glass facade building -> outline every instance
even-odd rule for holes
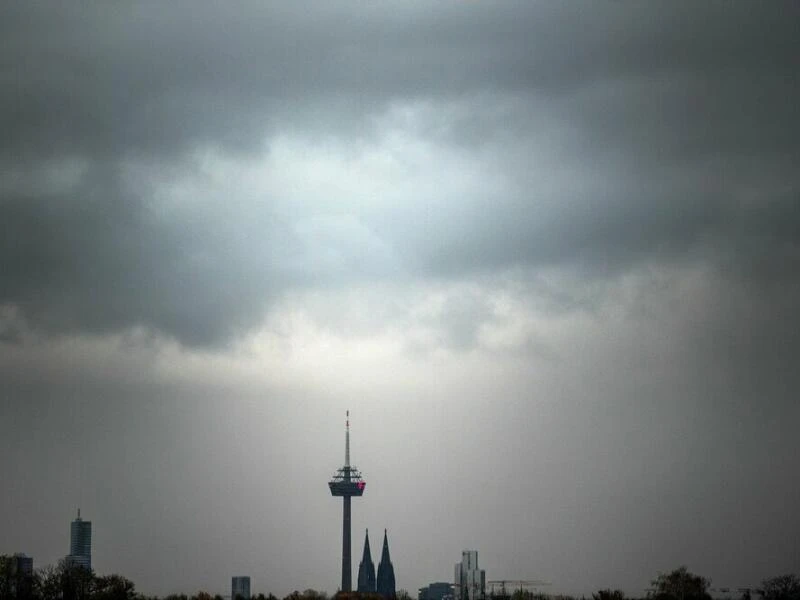
[[[72,521],[70,531],[70,552],[67,558],[69,564],[81,566],[87,569],[91,569],[91,555],[92,525],[91,521],[85,521],[80,516],[80,510],[78,510],[78,515],[76,519]]]
[[[251,596],[250,585],[250,576],[236,576],[232,577],[231,592],[231,599],[236,600],[240,598],[244,600],[249,600]]]
[[[462,562],[455,564],[455,574],[454,581],[456,593],[458,596],[459,600],[480,600],[485,598],[485,571],[478,568],[478,555],[477,551],[467,550],[462,551]]]

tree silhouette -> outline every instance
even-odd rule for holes
[[[660,573],[652,583],[654,590],[651,596],[654,600],[712,600],[707,591],[710,581],[689,571],[683,566],[669,573]]]
[[[792,574],[788,574],[767,579],[762,582],[762,588],[758,590],[759,595],[765,600],[800,600],[800,578]]]
[[[96,577],[94,585],[94,592],[92,600],[136,600],[137,596],[133,582],[119,575],[107,575],[109,576]]]
[[[604,589],[592,594],[593,600],[625,600],[625,594],[620,590],[616,590]]]

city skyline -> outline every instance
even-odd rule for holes
[[[793,476],[800,451],[800,336],[800,120],[798,2],[422,0],[205,3],[173,2],[0,3],[0,374],[0,554],[27,553],[39,567],[63,560],[76,507],[92,521],[91,560],[97,573],[124,573],[147,595],[202,589],[227,595],[232,575],[250,574],[255,588],[281,596],[309,587],[334,591],[342,579],[342,504],[325,486],[341,462],[342,414],[354,414],[353,457],[370,485],[350,515],[358,546],[366,527],[389,530],[397,589],[450,580],[461,551],[475,548],[489,580],[548,580],[548,592],[587,595],[603,587],[641,594],[656,574],[684,565],[722,587],[756,586],[765,578],[796,571],[800,555],[800,480]]]

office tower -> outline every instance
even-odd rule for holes
[[[485,597],[485,571],[478,568],[478,555],[477,551],[465,550],[462,553],[462,562],[455,565],[455,578],[454,583],[459,600],[479,600]]]
[[[27,600],[31,598],[33,594],[33,558],[29,557],[22,553],[16,553],[10,559],[10,571],[6,573],[8,589],[10,596],[19,600]]]
[[[70,552],[67,558],[68,562],[73,565],[77,565],[85,568],[91,570],[91,549],[92,527],[91,521],[84,521],[80,515],[80,509],[78,509],[77,518],[72,521],[70,531]]]
[[[232,577],[231,592],[231,600],[238,600],[236,599],[246,600],[250,599],[250,576],[236,576]]]
[[[12,558],[12,569],[15,575],[33,576],[33,558],[23,553],[15,553]]]

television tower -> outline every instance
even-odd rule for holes
[[[350,444],[349,421],[349,409],[346,416],[345,465],[337,470],[330,482],[328,484],[333,497],[343,497],[343,521],[342,574],[341,591],[346,592],[352,591],[351,576],[351,498],[355,496],[359,497],[363,495],[364,489],[366,484],[357,468],[350,465]]]

